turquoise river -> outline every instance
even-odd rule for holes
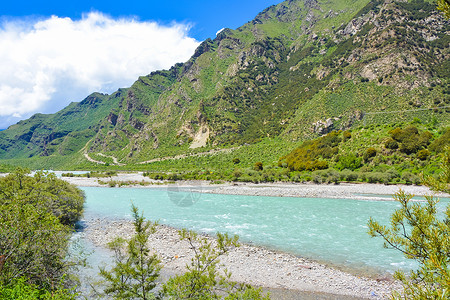
[[[383,224],[389,224],[389,216],[399,205],[393,201],[378,201],[339,199],[274,197],[226,195],[205,193],[197,193],[186,190],[155,188],[105,188],[83,187],[87,197],[84,217],[86,221],[92,218],[131,219],[130,208],[132,202],[142,211],[147,219],[179,228],[186,228],[210,234],[218,232],[226,232],[239,235],[241,241],[282,251],[324,262],[331,265],[366,273],[379,273],[392,272],[400,268],[405,269],[414,268],[413,262],[405,259],[397,251],[383,248],[382,238],[369,238],[367,223],[371,216]],[[442,199],[438,208],[443,211],[444,207],[449,203],[449,199]]]

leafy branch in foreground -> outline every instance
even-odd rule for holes
[[[411,203],[412,195],[406,194],[401,189],[394,197],[402,206],[391,215],[391,224],[389,228],[378,223],[371,218],[368,224],[371,237],[381,236],[385,241],[384,246],[393,248],[402,252],[407,258],[417,260],[419,264],[419,269],[411,271],[409,278],[401,271],[395,272],[395,278],[399,279],[404,285],[403,297],[400,293],[393,293],[393,299],[450,299],[450,272],[449,268],[450,262],[450,204],[445,211],[443,220],[439,220],[437,204],[439,200],[427,195],[425,206],[418,203]],[[444,174],[437,181],[429,180],[425,183],[431,183],[436,190],[448,190],[448,176],[450,168],[450,149],[447,148],[443,157],[442,169]]]
[[[150,235],[156,232],[157,223],[146,221],[142,214],[140,215],[136,206],[132,205],[132,210],[134,221],[135,234],[128,242],[120,237],[109,243],[108,246],[114,253],[115,265],[110,272],[104,268],[100,268],[100,275],[106,280],[106,287],[104,290],[104,294],[111,296],[115,299],[155,299],[156,295],[152,291],[156,286],[156,281],[158,278],[161,267],[160,262],[156,255],[150,253],[150,249],[147,244]]]
[[[238,241],[238,236],[230,237],[226,234],[217,233],[217,238],[214,242],[204,237],[200,237],[194,232],[184,229],[179,232],[182,240],[186,240],[194,252],[194,256],[191,261],[186,267],[188,271],[184,274],[175,276],[169,279],[163,286],[163,294],[171,299],[269,299],[269,295],[261,295],[261,289],[256,289],[249,285],[230,281],[231,273],[225,269],[222,275],[219,270],[220,264],[220,256],[224,255],[234,248],[239,246]]]
[[[200,237],[195,233],[184,229],[179,232],[181,240],[186,240],[194,252],[194,256],[190,264],[186,266],[187,270],[184,274],[174,276],[164,283],[158,293],[153,291],[156,287],[161,267],[160,262],[156,254],[151,254],[147,243],[150,235],[156,232],[157,224],[145,220],[136,207],[132,204],[133,220],[135,235],[128,241],[118,237],[107,246],[114,252],[114,266],[109,272],[104,268],[100,268],[100,274],[104,279],[105,287],[102,293],[115,299],[255,299],[269,299],[269,295],[261,296],[261,289],[256,289],[248,285],[230,281],[231,273],[224,269],[223,274],[219,271],[220,263],[220,256],[224,255],[234,248],[239,246],[238,241],[238,236],[230,237],[226,234],[217,233],[217,239],[211,240],[204,237]]]

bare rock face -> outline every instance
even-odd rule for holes
[[[117,123],[118,116],[115,114],[111,112],[109,116],[108,117],[108,122],[112,124],[114,127]]]
[[[340,120],[338,119],[340,118],[329,118],[325,120],[320,120],[312,124],[314,133],[321,134],[321,135],[326,134],[334,130],[334,121]]]
[[[208,124],[207,126],[207,121],[205,116],[199,111],[197,115],[198,122],[200,126],[196,134],[194,135],[193,140],[189,148],[193,149],[202,147],[206,146],[210,136],[210,130]]]

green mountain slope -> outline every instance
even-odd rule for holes
[[[73,104],[53,115],[36,115],[0,133],[0,158],[56,157],[76,155],[78,161],[88,158],[106,161],[98,153],[113,157],[120,163],[131,164],[189,152],[194,153],[216,148],[224,148],[256,143],[266,138],[274,138],[294,147],[300,141],[318,136],[337,129],[345,129],[363,125],[391,123],[416,117],[425,122],[433,121],[443,127],[449,124],[450,100],[449,77],[449,22],[444,20],[431,3],[415,0],[410,2],[354,0],[338,1],[290,0],[266,9],[250,22],[235,30],[225,29],[213,40],[208,39],[199,46],[189,61],[174,66],[169,70],[155,72],[141,77],[128,89],[119,91],[112,95],[94,94],[78,104]]]

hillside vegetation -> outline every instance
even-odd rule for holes
[[[31,168],[76,169],[105,169],[177,172],[209,169],[225,174],[234,172],[234,168],[253,168],[256,162],[261,162],[265,169],[270,166],[278,167],[278,160],[303,143],[335,131],[351,132],[352,138],[339,137],[338,153],[317,152],[308,160],[317,166],[289,166],[286,171],[312,171],[335,166],[336,156],[349,155],[361,156],[361,145],[374,144],[377,154],[395,149],[386,148],[378,139],[382,134],[401,147],[393,156],[416,155],[415,148],[408,153],[400,151],[408,142],[390,137],[387,131],[394,129],[399,122],[403,131],[407,123],[417,120],[421,133],[429,124],[433,129],[427,143],[437,138],[450,125],[449,52],[449,24],[436,9],[434,5],[422,0],[404,1],[381,1],[353,0],[341,1],[291,0],[270,7],[236,30],[224,29],[214,40],[206,39],[187,62],[174,65],[170,70],[157,71],[141,77],[128,89],[121,89],[111,95],[92,94],[80,103],[73,103],[61,111],[52,115],[38,114],[0,133],[0,157],[4,166],[21,164]],[[428,149],[433,157],[434,150],[421,145],[420,150]],[[233,163],[234,158],[239,158],[240,164]],[[375,139],[364,138],[366,134]]]

